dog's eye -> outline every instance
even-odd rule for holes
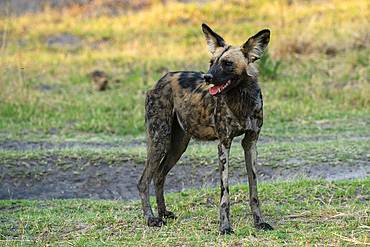
[[[230,61],[226,61],[223,63],[227,66],[232,66],[233,64],[234,63]]]
[[[211,61],[210,59],[210,66],[212,66],[214,62],[213,58]]]

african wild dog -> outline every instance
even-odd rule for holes
[[[175,214],[166,209],[163,194],[163,188],[166,176],[186,149],[191,138],[206,141],[219,140],[218,151],[220,176],[221,180],[220,217],[220,234],[233,234],[229,221],[229,195],[228,180],[229,150],[234,137],[245,134],[242,141],[249,184],[250,204],[255,226],[261,229],[274,229],[263,220],[257,192],[257,179],[256,162],[257,156],[256,143],[263,123],[262,96],[257,79],[257,71],[251,64],[262,56],[269,42],[270,36],[270,30],[262,30],[252,37],[241,47],[227,45],[222,37],[212,31],[207,25],[203,24],[202,27],[209,49],[213,56],[210,62],[210,70],[206,73],[185,71],[168,73],[162,78],[147,92],[145,106],[146,111],[145,118],[148,142],[148,150],[146,165],[138,184],[145,220],[149,226],[161,226],[167,223],[161,218],[176,218]],[[149,187],[153,177],[159,218],[154,216],[150,202]]]

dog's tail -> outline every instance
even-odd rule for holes
[[[148,147],[153,146],[157,146],[157,148],[161,148],[157,145],[163,146],[166,151],[170,143],[166,143],[171,140],[171,129],[173,121],[174,114],[173,110],[174,106],[171,85],[166,75],[162,78],[146,93],[145,110],[145,119],[146,131],[148,143]]]

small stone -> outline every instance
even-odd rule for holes
[[[94,83],[93,88],[96,91],[103,91],[105,90],[108,83],[108,78],[107,74],[103,71],[99,70],[95,70],[89,73],[90,80]]]
[[[323,49],[324,53],[327,55],[332,56],[336,56],[337,52],[337,50],[336,46],[330,44],[326,44]]]

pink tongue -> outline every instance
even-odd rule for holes
[[[212,95],[213,95],[217,94],[218,90],[224,85],[216,85],[212,87],[209,89],[209,90]]]

